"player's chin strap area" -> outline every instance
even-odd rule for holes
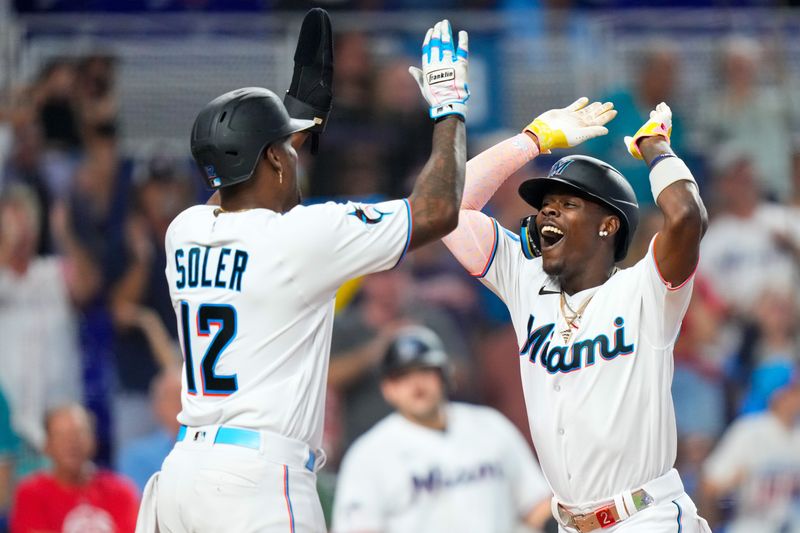
[[[632,491],[626,490],[603,502],[599,502],[586,506],[566,506],[553,497],[551,501],[551,510],[555,518],[562,526],[576,530],[581,533],[586,533],[610,527],[629,518],[640,511],[647,508],[661,503],[673,501],[684,494],[684,488],[677,470],[673,469],[664,475],[644,484],[641,488]]]
[[[326,463],[327,457],[323,449],[314,450],[302,441],[288,438],[273,432],[263,430],[259,431],[227,426],[210,425],[194,427],[181,426],[175,441],[183,446],[211,446],[226,445],[237,446],[252,449],[257,451],[268,460],[299,469],[303,468],[312,472],[318,472]]]
[[[542,255],[538,244],[538,234],[535,222],[536,215],[529,215],[521,220],[520,235],[520,242],[524,256],[528,259],[533,259]]]

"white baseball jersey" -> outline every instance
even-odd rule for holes
[[[771,533],[800,533],[800,425],[791,430],[785,427],[770,411],[743,417],[735,422],[727,431],[704,465],[704,475],[717,485],[729,485],[738,475],[743,477],[735,490],[735,516],[726,531],[733,533],[758,532]]]
[[[541,501],[549,498],[551,494],[527,444],[516,428],[498,412],[487,407],[450,403],[447,408],[447,428],[442,432],[413,423],[396,412],[383,419],[354,443],[345,456],[339,473],[333,516],[333,533],[414,533],[437,532],[508,533]]]
[[[566,297],[570,306],[576,310],[591,296],[578,329],[566,343],[561,332],[569,329],[560,310],[560,290],[557,281],[543,272],[542,259],[527,260],[523,255],[516,235],[499,229],[493,254],[482,281],[507,304],[518,339],[521,376],[532,437],[545,475],[560,502],[576,506],[606,499],[628,489],[634,490],[671,470],[676,457],[677,437],[671,390],[673,371],[672,349],[691,295],[692,281],[670,290],[658,273],[653,254],[653,241],[645,258],[629,269],[617,271],[605,284]]]
[[[333,321],[335,291],[342,282],[357,276],[390,268],[397,264],[409,245],[411,228],[410,207],[405,199],[370,205],[353,203],[298,206],[283,214],[265,209],[220,214],[215,206],[197,206],[187,209],[172,222],[166,234],[167,278],[177,318],[184,357],[181,423],[188,426],[220,424],[275,432],[319,448],[321,443],[325,389]]]

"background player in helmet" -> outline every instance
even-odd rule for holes
[[[316,122],[291,118],[277,96],[263,88],[238,89],[213,100],[198,115],[192,133],[192,152],[212,188],[219,189],[219,204],[191,207],[175,218],[166,234],[167,278],[178,322],[184,358],[181,422],[179,441],[145,491],[139,522],[139,530],[155,530],[154,515],[161,531],[320,532],[326,529],[315,487],[316,472],[325,458],[320,452],[323,406],[336,288],[349,278],[394,267],[406,251],[441,237],[455,227],[463,187],[467,85],[467,34],[460,33],[457,51],[447,20],[427,31],[420,82],[435,121],[432,153],[409,198],[371,205],[354,203],[299,206],[295,148]],[[431,69],[449,73],[447,87],[429,83]],[[317,66],[324,66],[329,51],[324,36],[315,38],[320,47]],[[330,87],[329,70],[318,68],[324,86]],[[318,31],[331,31],[325,24],[311,24]],[[309,106],[326,108],[318,99]]]
[[[383,396],[397,411],[383,419],[354,443],[345,456],[338,479],[333,522],[334,533],[401,533],[470,531],[474,533],[511,532],[521,521],[539,528],[549,516],[550,492],[525,440],[511,423],[492,408],[447,402],[448,360],[441,341],[432,330],[419,326],[411,326],[399,331],[385,354],[381,367]]]
[[[444,241],[461,263],[507,303],[518,338],[521,374],[532,438],[544,473],[554,493],[552,511],[564,531],[679,531],[690,532],[708,530],[674,470],[677,437],[671,391],[673,366],[672,349],[690,297],[700,241],[706,226],[706,213],[690,170],[670,149],[671,111],[661,103],[638,133],[624,140],[631,154],[649,164],[652,193],[664,215],[664,226],[651,242],[647,256],[630,269],[616,270],[614,262],[624,257],[638,217],[633,189],[615,169],[596,159],[577,156],[560,159],[546,177],[525,181],[518,192],[539,212],[522,227],[521,240],[479,211],[506,177],[541,152],[574,146],[587,138],[607,133],[602,125],[615,116],[610,104],[589,104],[583,98],[566,109],[548,111],[532,122],[520,135],[499,144],[469,162],[459,228]]]

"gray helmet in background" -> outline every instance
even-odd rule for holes
[[[381,366],[381,376],[386,377],[399,374],[412,369],[425,369],[432,368],[440,370],[447,383],[450,378],[450,368],[447,355],[442,342],[438,335],[430,329],[422,326],[410,326],[400,330],[388,347]]]
[[[315,126],[314,121],[291,118],[279,97],[265,88],[250,87],[235,90],[224,94],[209,102],[199,113],[194,123],[191,136],[191,152],[210,188],[216,189],[245,181],[251,177],[264,150],[268,145],[289,135]]]

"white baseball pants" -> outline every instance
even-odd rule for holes
[[[303,452],[274,454],[266,442],[259,450],[234,445],[214,443],[213,428],[203,428],[203,439],[196,440],[189,438],[177,443],[163,464],[161,472],[155,475],[145,490],[136,533],[217,533],[221,532],[254,533],[325,533],[326,527],[316,488],[316,474],[305,467],[302,460]]]

